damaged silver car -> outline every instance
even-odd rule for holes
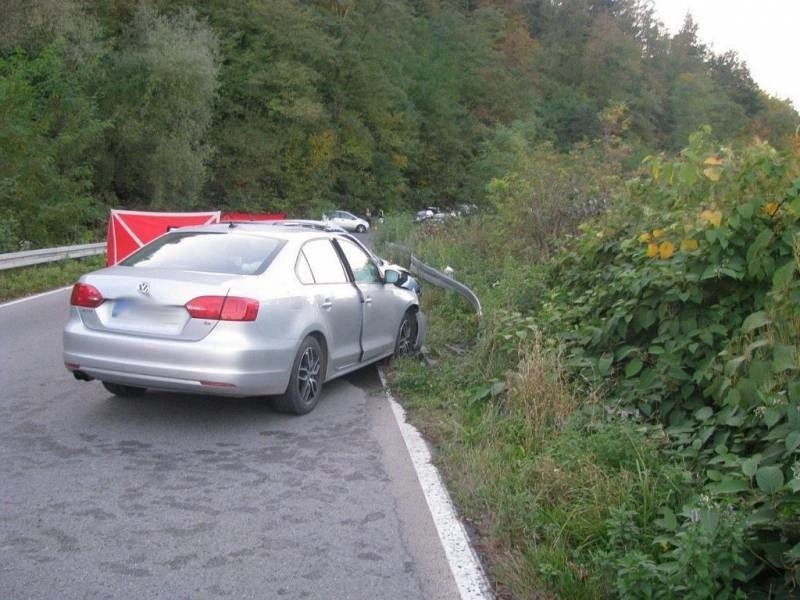
[[[116,265],[84,275],[72,290],[70,318],[64,329],[64,363],[78,380],[99,380],[113,394],[132,397],[151,389],[241,397],[259,395],[272,396],[276,409],[301,415],[312,410],[318,402],[325,382],[387,357],[411,354],[421,346],[425,328],[417,294],[402,287],[408,274],[378,264],[371,254],[344,234],[305,227],[233,223],[176,229],[161,236]]]

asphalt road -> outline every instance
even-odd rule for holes
[[[151,392],[136,400],[114,398],[98,383],[78,382],[64,369],[61,356],[61,329],[67,317],[68,291],[0,308],[0,598],[200,598],[453,599],[458,593],[400,433],[373,367],[328,384],[319,406],[309,415],[297,418],[273,412],[265,399],[236,400]]]

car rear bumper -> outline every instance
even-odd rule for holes
[[[70,369],[102,381],[162,390],[230,396],[237,397],[280,394],[285,391],[288,384],[295,351],[295,342],[291,340],[254,340],[237,332],[236,327],[218,327],[205,338],[198,341],[179,341],[118,334],[87,329],[76,315],[72,317],[63,331],[64,361]]]

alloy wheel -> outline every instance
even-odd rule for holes
[[[316,399],[320,389],[320,381],[321,357],[314,347],[307,347],[304,352],[298,365],[297,379],[298,391],[301,401],[306,404]]]
[[[399,330],[397,344],[397,356],[406,356],[412,353],[413,344],[412,335],[412,326],[409,317],[404,317]]]

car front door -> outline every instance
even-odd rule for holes
[[[318,307],[319,313],[328,331],[329,375],[357,363],[361,354],[362,300],[359,292],[349,280],[339,256],[330,239],[322,238],[307,242],[303,247],[297,259],[296,272],[299,278],[307,287],[312,296],[312,302]]]
[[[336,240],[346,259],[353,275],[354,282],[361,294],[363,303],[363,326],[361,343],[363,351],[362,361],[368,361],[391,352],[394,347],[396,335],[400,320],[402,307],[393,293],[394,289],[390,286],[385,286],[379,270],[370,256],[360,246],[345,238],[337,236]]]

